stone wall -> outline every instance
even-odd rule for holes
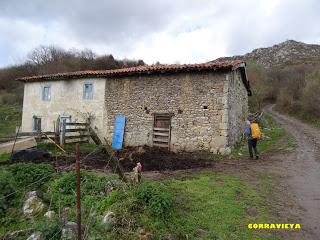
[[[181,150],[191,151],[203,149],[211,149],[215,151],[226,147],[227,143],[226,127],[221,125],[223,118],[227,118],[223,114],[227,115],[226,96],[228,89],[228,83],[226,80],[226,73],[205,73],[190,73],[168,74],[121,78],[115,79],[108,79],[106,86],[106,113],[105,125],[108,126],[106,134],[108,141],[112,141],[114,121],[115,115],[122,114],[126,115],[126,127],[125,131],[124,144],[128,146],[148,145],[152,145],[152,141],[154,113],[169,113],[173,114],[171,122],[171,149],[176,151]]]
[[[241,71],[237,70],[229,74],[228,79],[229,84],[228,97],[228,146],[234,146],[240,140],[243,133],[244,133],[245,121],[248,115],[248,98],[247,91],[242,81],[240,72]]]
[[[54,129],[53,121],[56,121],[59,115],[71,115],[71,120],[74,122],[84,122],[89,115],[93,115],[94,117],[92,125],[102,138],[106,126],[103,126],[103,122],[105,110],[104,104],[105,94],[105,79],[76,79],[74,80],[39,82],[35,82],[25,83],[24,92],[23,112],[22,121],[22,131],[31,133],[33,125],[33,116],[41,117],[41,126],[43,131],[53,131]],[[87,82],[93,83],[93,99],[83,99],[83,84]],[[43,86],[50,86],[51,90],[51,97],[50,101],[46,101],[42,100],[42,90]]]

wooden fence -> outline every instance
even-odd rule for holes
[[[80,143],[89,142],[90,135],[89,130],[89,124],[87,123],[63,122],[61,123],[60,124],[59,137],[60,145],[63,146],[66,144],[71,143]]]
[[[90,136],[90,125],[87,123],[65,122],[61,122],[57,124],[54,132],[45,132],[41,131],[31,132],[19,132],[17,135],[7,136],[7,138],[0,142],[4,143],[9,141],[13,141],[15,138],[19,140],[24,138],[33,136],[37,141],[48,140],[48,138],[61,145],[62,146],[69,143],[82,143],[89,142]]]

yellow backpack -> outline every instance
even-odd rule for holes
[[[261,137],[261,132],[258,124],[256,123],[252,123],[251,126],[251,134],[253,139],[260,139]]]

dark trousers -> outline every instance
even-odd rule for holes
[[[253,153],[252,149],[254,150],[255,156],[259,156],[259,154],[257,148],[257,139],[250,139],[252,140],[248,140],[248,146],[250,158],[253,158]]]

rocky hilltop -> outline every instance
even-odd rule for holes
[[[254,61],[266,67],[270,67],[278,65],[286,64],[290,64],[303,62],[320,61],[320,45],[314,44],[308,44],[292,40],[288,40],[286,41],[275,45],[271,47],[261,48],[256,49],[251,52],[244,55],[240,55],[231,57],[226,57],[220,58],[217,60],[238,59],[242,59],[248,61]]]

